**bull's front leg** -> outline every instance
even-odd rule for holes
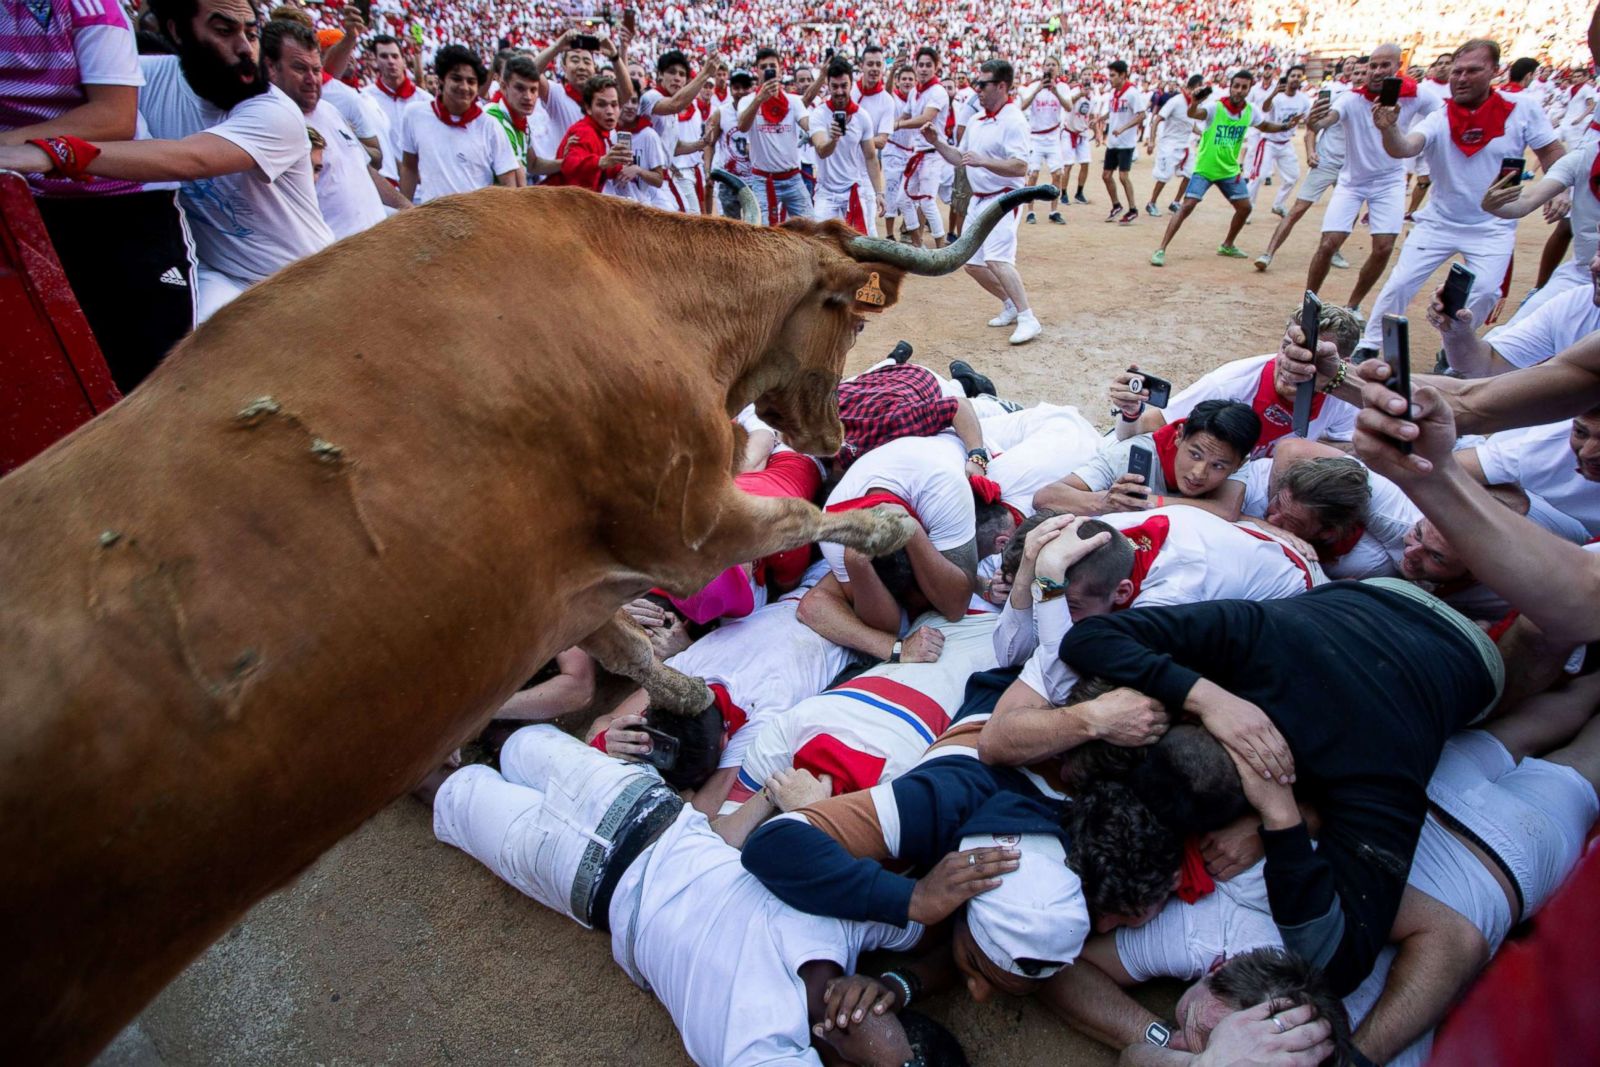
[[[651,708],[676,714],[697,715],[705,709],[713,698],[703,679],[686,675],[665,665],[656,658],[647,635],[624,611],[619,610],[603,625],[578,644],[605,668],[638,684],[648,695]]]

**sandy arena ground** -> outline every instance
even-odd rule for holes
[[[165,991],[101,1059],[103,1065],[473,1063],[678,1065],[688,1063],[666,1011],[627,980],[611,960],[608,940],[526,900],[462,853],[435,842],[424,806],[406,797],[384,810],[286,889],[263,902]],[[1298,306],[1321,218],[1320,206],[1302,221],[1267,274],[1214,254],[1228,220],[1220,194],[1213,191],[1176,239],[1163,270],[1146,264],[1166,222],[1143,216],[1129,227],[1104,223],[1108,202],[1095,165],[1086,192],[1092,203],[1067,207],[1068,225],[1023,226],[1019,264],[1045,333],[1027,346],[1010,348],[1004,331],[984,326],[997,305],[964,275],[907,283],[901,303],[868,327],[848,362],[852,373],[879,359],[902,337],[915,345],[915,358],[943,372],[951,359],[964,358],[995,379],[1001,396],[1079,405],[1096,424],[1109,425],[1105,391],[1110,374],[1132,361],[1182,387],[1225,360],[1275,350],[1289,314]],[[1035,1004],[1012,1000],[979,1008],[962,995],[934,1001],[930,1010],[961,1037],[974,1063],[1027,1067],[1110,1064],[1113,1054],[1068,1029]],[[1548,227],[1535,217],[1519,230],[1514,301],[1530,286]],[[1324,295],[1345,300],[1371,244],[1359,230],[1343,249],[1355,269],[1331,272]],[[1253,257],[1263,249],[1275,224],[1268,188],[1238,244]],[[1418,299],[1411,310],[1416,369],[1430,369],[1437,344]],[[1133,169],[1140,198],[1150,190],[1148,159]],[[1174,986],[1145,993],[1152,1004],[1169,1003]]]

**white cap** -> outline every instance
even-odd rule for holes
[[[967,905],[967,925],[978,947],[992,963],[1006,972],[1032,979],[1047,978],[1078,958],[1091,926],[1079,876],[1067,864],[1061,841],[1051,834],[977,834],[962,838],[959,849],[1003,847],[1022,851],[1019,868],[1002,876],[1000,886],[972,898]]]

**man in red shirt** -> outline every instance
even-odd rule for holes
[[[621,108],[615,79],[607,74],[591,78],[583,84],[582,95],[586,114],[566,131],[558,158],[561,163],[560,175],[551,178],[551,183],[578,186],[602,193],[607,184],[618,179],[633,161],[631,145],[627,143],[613,143],[613,135],[619,121]]]

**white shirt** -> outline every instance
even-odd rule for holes
[[[1051,85],[1040,85],[1027,109],[1030,126],[1030,132],[1039,135],[1050,135],[1059,133],[1064,108],[1060,99]]]
[[[323,217],[336,239],[342,239],[384,220],[387,212],[369,174],[369,155],[339,110],[325,96],[310,115],[305,117],[306,125],[317,130],[326,142],[322,172],[315,177],[315,191]]]
[[[1157,114],[1160,121],[1156,129],[1156,141],[1158,148],[1186,147],[1194,130],[1194,125],[1187,115],[1190,102],[1180,91],[1174,94],[1162,105]]]
[[[1122,531],[1160,517],[1167,519],[1168,531],[1129,607],[1141,607],[1199,603],[1219,599],[1278,600],[1308,591],[1308,581],[1321,581],[1321,573],[1314,561],[1304,561],[1313,578],[1297,565],[1290,549],[1274,539],[1252,533],[1199,508],[1180,504],[1141,512],[1101,516],[1106,523]],[[1065,597],[1033,605],[1034,626],[1038,641],[1020,675],[1019,679],[1053,704],[1063,704],[1078,676],[1059,659],[1059,646],[1072,624]],[[1026,642],[1018,642],[1017,649],[1026,648]]]
[[[323,83],[321,99],[330,103],[344,119],[358,139],[379,137],[381,127],[373,119],[373,113],[364,105],[361,94],[355,89],[338,79],[332,79]]]
[[[1501,97],[1514,105],[1501,135],[1490,140],[1470,157],[1460,150],[1451,138],[1447,111],[1443,106],[1419,120],[1412,132],[1425,138],[1422,156],[1428,163],[1432,182],[1426,204],[1415,217],[1433,226],[1472,231],[1475,236],[1499,235],[1509,242],[1514,236],[1518,221],[1498,218],[1482,210],[1479,204],[1490,186],[1499,178],[1502,158],[1523,156],[1526,148],[1540,149],[1558,140],[1541,108],[1515,94]]]
[[[844,135],[827,156],[818,153],[815,176],[818,190],[831,196],[847,196],[852,186],[860,186],[863,194],[874,195],[865,164],[863,145],[874,141],[876,131],[869,113],[859,108],[848,117]],[[813,109],[810,118],[810,128],[814,135],[819,132],[831,139],[835,128],[832,107],[824,102]]]
[[[621,877],[613,899],[626,905],[637,899],[636,922],[618,913],[612,924],[613,954],[635,981],[647,986],[668,1010],[692,1061],[703,1067],[742,1067],[749,1064],[821,1066],[811,1042],[805,985],[799,975],[800,965],[813,960],[833,961],[852,974],[860,953],[879,948],[899,952],[914,946],[923,928],[913,922],[904,928],[808,915],[785,905],[742,867],[741,854],[711,830],[705,816],[686,806],[677,818]]]
[[[916,513],[936,551],[949,551],[973,540],[976,533],[976,505],[965,471],[965,451],[959,438],[948,432],[928,437],[905,437],[892,440],[865,453],[847,469],[826,501],[831,504],[863,498],[873,488],[882,488],[904,500]],[[825,541],[820,547],[837,580],[848,584],[843,545]]]
[[[1275,353],[1231,361],[1208,373],[1173,397],[1164,412],[1169,423],[1187,417],[1199,402],[1209,399],[1237,400],[1249,404],[1253,403],[1267,366],[1276,358]],[[1352,441],[1358,408],[1347,402],[1330,396],[1325,399],[1319,412],[1312,418],[1308,431],[1309,440]],[[1273,445],[1267,444],[1253,450],[1250,459],[1270,454]],[[1292,416],[1292,402],[1288,406]]]
[[[1448,81],[1442,83],[1434,81],[1430,78],[1424,78],[1418,81],[1418,95],[1432,101],[1436,107],[1442,107],[1444,102],[1452,98],[1452,92]]]
[[[1130,84],[1125,84],[1120,95],[1114,93],[1107,97],[1108,105],[1106,132],[1108,149],[1133,148],[1138,144],[1141,132],[1139,124],[1133,121],[1135,116],[1147,109],[1149,101],[1147,95]],[[1123,126],[1128,126],[1120,133],[1116,132]]]
[[[633,200],[659,209],[677,211],[677,203],[667,185],[669,177],[658,188],[638,179],[623,183],[608,178],[600,191],[606,194]],[[634,164],[644,169],[659,173],[665,171],[669,165],[667,154],[660,138],[652,127],[647,126],[631,133]]]
[[[1092,100],[1087,94],[1079,93],[1068,108],[1063,119],[1063,125],[1066,131],[1081,135],[1088,130],[1090,117],[1093,113],[1094,105]]]
[[[1268,120],[1279,125],[1287,124],[1292,118],[1308,114],[1312,105],[1312,99],[1303,88],[1292,96],[1286,91],[1277,94],[1267,115]],[[1299,127],[1297,129],[1263,134],[1264,138],[1273,143],[1286,144],[1291,142]]]
[[[719,106],[719,136],[714,160],[717,166],[728,168],[736,176],[748,178],[752,172],[749,157],[749,134],[738,130],[738,115],[735,103],[731,98]]]
[[[651,126],[659,137],[664,150],[669,157],[674,156],[679,138],[679,119],[677,114],[660,115],[654,114],[652,109],[656,103],[666,99],[659,89],[651,88],[642,93],[639,103],[639,113],[647,118]]]
[[[392,181],[398,181],[398,171],[400,152],[396,144],[401,118],[405,111],[414,106],[428,106],[433,100],[432,94],[419,86],[415,87],[413,95],[406,99],[391,96],[382,90],[375,78],[373,83],[362,89],[361,93],[377,110],[384,120],[379,128],[380,146],[384,156],[379,173]]]
[[[1001,486],[1003,500],[1024,515],[1032,514],[1034,495],[1041,489],[1063,478],[1092,457],[1103,443],[1101,435],[1075,407],[1041,404],[1020,411],[987,417],[980,421],[985,443],[993,453],[987,475]]]
[[[1483,338],[1502,358],[1520,369],[1544,362],[1600,328],[1600,308],[1594,304],[1593,286],[1583,285],[1561,293],[1517,320],[1491,330]]]
[[[893,133],[893,122],[898,100],[885,84],[878,92],[867,95],[861,94],[858,83],[852,86],[851,98],[870,117],[876,135]]]
[[[536,154],[550,160],[557,156],[567,130],[585,116],[581,98],[575,100],[569,95],[562,83],[548,79],[548,92],[537,103],[534,110],[535,115],[543,113],[549,123],[544,128],[544,142],[533,141]]]
[[[401,153],[416,153],[419,178],[418,196],[423,203],[450,194],[468,192],[493,185],[497,176],[517,169],[519,164],[504,131],[492,117],[482,113],[464,125],[448,124],[437,117],[432,104],[406,109],[396,141]]]
[[[1572,228],[1572,261],[1585,269],[1595,256],[1600,233],[1600,201],[1597,200],[1589,184],[1589,176],[1600,148],[1600,142],[1592,142],[1577,150],[1569,151],[1546,172],[1545,177],[1557,181],[1571,189],[1572,208],[1569,217]]]
[[[1570,92],[1564,106],[1562,122],[1564,131],[1569,138],[1574,134],[1583,131],[1596,117],[1594,110],[1589,106],[1597,100],[1595,86],[1592,82],[1584,84],[1575,94]]]
[[[834,688],[821,692],[764,721],[745,751],[738,783],[753,794],[773,774],[797,765],[796,756],[809,744],[858,755],[858,767],[883,762],[876,781],[856,782],[862,789],[890,781],[915,765],[945,729],[962,704],[969,675],[996,667],[993,638],[997,614],[971,615],[952,623],[934,614],[918,619],[916,625],[939,629],[946,638],[939,659],[931,663],[883,663]]]
[[[1029,154],[1031,138],[1028,122],[1014,102],[1007,101],[992,117],[981,112],[966,125],[960,144],[961,150],[996,159],[1025,162]],[[983,167],[967,167],[968,179],[974,197],[987,196],[1022,186],[1022,179],[1001,176]]]
[[[800,163],[799,140],[801,136],[800,120],[807,114],[801,96],[785,92],[780,95],[788,101],[788,110],[778,122],[769,121],[758,109],[754,122],[747,133],[749,153],[753,170],[776,174],[798,169]],[[740,115],[747,114],[752,107],[758,107],[756,95],[754,91],[741,102]]]
[[[904,117],[919,117],[930,108],[935,109],[934,124],[937,131],[943,135],[942,119],[950,105],[950,96],[943,86],[936,80],[925,89],[918,87],[913,89],[900,111]],[[929,147],[916,129],[904,130],[915,138],[910,142],[913,146],[913,151],[928,151]]]
[[[1326,574],[1332,579],[1358,579],[1399,574],[1406,533],[1423,517],[1421,512],[1392,481],[1368,471],[1368,484],[1371,495],[1364,533],[1350,551],[1335,561],[1325,565]],[[1248,462],[1242,470],[1245,495],[1241,505],[1241,514],[1265,519],[1272,492],[1272,458],[1264,458]]]
[[[1361,92],[1352,91],[1332,99],[1331,108],[1339,117],[1339,125],[1345,128],[1345,149],[1344,164],[1338,182],[1347,188],[1363,191],[1375,190],[1390,182],[1404,181],[1404,161],[1389,156],[1383,147],[1381,134],[1372,120],[1374,105]],[[1408,129],[1421,117],[1438,108],[1439,104],[1420,96],[1401,98],[1399,122],[1401,129]]]
[[[247,152],[255,164],[243,172],[182,182],[181,195],[202,266],[252,284],[332,243],[333,238],[318,205],[309,158],[310,147],[303,114],[290,98],[274,86],[225,112],[199,97],[187,84],[176,56],[150,56],[140,59],[147,84],[139,91],[139,111],[154,138],[177,140],[203,131],[223,138]]]
[[[1578,472],[1576,457],[1570,443],[1572,421],[1498,432],[1476,448],[1477,458],[1489,484],[1515,483],[1532,493],[1537,493],[1552,506],[1582,523],[1591,536],[1600,535],[1600,483],[1591,482]]]

